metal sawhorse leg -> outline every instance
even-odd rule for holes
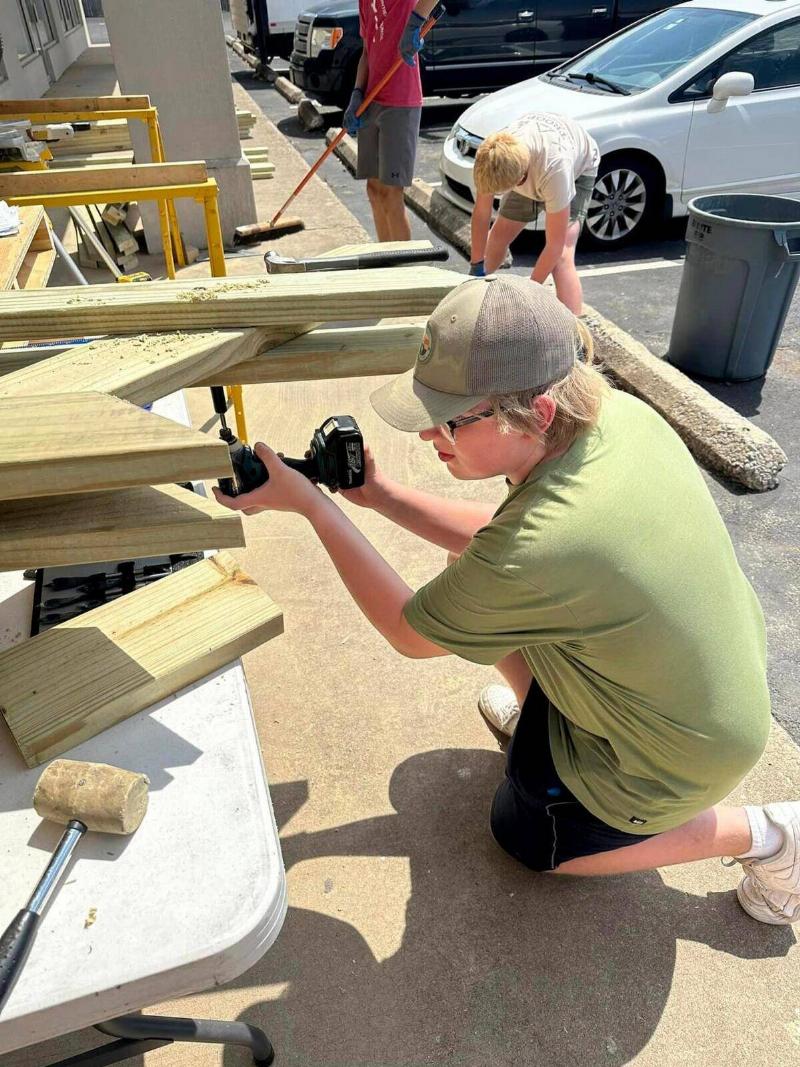
[[[119,1040],[49,1065],[49,1067],[106,1067],[177,1041],[239,1045],[251,1049],[256,1067],[268,1067],[274,1062],[274,1049],[263,1031],[246,1023],[173,1017],[134,1015],[123,1016],[95,1025],[96,1029]]]

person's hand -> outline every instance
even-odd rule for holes
[[[376,508],[385,495],[387,480],[377,467],[370,447],[365,445],[364,449],[365,459],[365,478],[364,485],[356,489],[338,491],[345,499],[365,508]]]
[[[351,94],[350,100],[343,116],[343,126],[349,135],[354,136],[363,124],[363,117],[356,117],[356,112],[363,102],[364,98],[364,94],[361,89],[355,88]]]
[[[424,47],[424,40],[419,33],[427,20],[412,9],[399,43],[399,52],[406,64],[412,67],[415,65],[417,53]]]
[[[265,511],[283,511],[304,514],[319,500],[320,490],[305,476],[282,462],[279,455],[261,441],[254,445],[254,452],[267,468],[269,480],[251,492],[234,497],[227,496],[216,485],[211,489],[217,502],[235,511],[241,511],[248,515],[256,514]]]
[[[479,262],[470,263],[469,272],[469,276],[481,277],[485,277],[486,275],[484,260],[477,261]]]

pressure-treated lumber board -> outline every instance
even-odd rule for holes
[[[171,330],[258,326],[290,326],[299,322],[362,319],[426,315],[465,277],[461,274],[427,265],[366,271],[345,271],[235,278],[191,279],[149,283],[145,285],[108,285],[65,287],[33,293],[0,293],[0,341],[105,334],[122,334]]]
[[[13,172],[0,174],[0,197],[7,199],[42,195],[100,190],[119,190],[142,187],[180,185],[205,182],[208,178],[206,163],[202,161],[134,164],[126,167],[114,165],[50,171],[30,171],[22,173]]]
[[[137,404],[147,403],[194,383],[199,378],[218,377],[227,365],[249,360],[258,352],[281,344],[306,327],[297,326],[290,328],[263,328],[248,330],[196,331],[143,334],[126,338],[106,338],[78,346],[49,358],[38,358],[35,347],[28,350],[37,361],[13,373],[0,377],[0,398],[22,397],[32,394],[61,394],[94,391],[110,394]],[[0,351],[0,371],[6,357]]]
[[[221,553],[51,629],[0,654],[0,708],[28,766],[34,766],[56,756],[190,684],[282,632],[282,612],[227,553]]]
[[[0,289],[10,289],[38,233],[44,218],[44,209],[39,206],[19,208],[20,228],[18,233],[0,238]]]
[[[196,385],[255,384],[402,373],[413,365],[424,331],[424,322],[413,324],[381,323],[373,326],[324,328],[311,331],[270,349],[263,348],[257,355],[243,362],[229,366],[194,383]],[[0,378],[0,394],[4,384]]]
[[[112,396],[88,392],[0,399],[0,500],[65,494],[137,485],[149,485],[231,475],[228,450],[224,443]]]
[[[176,485],[135,487],[100,492],[4,501],[0,521],[0,571],[144,558],[152,555],[200,551],[245,546],[241,516],[213,500]]]
[[[44,98],[40,99],[16,99],[0,101],[0,117],[7,119],[13,116],[24,116],[28,114],[63,113],[117,110],[121,111],[145,109],[151,107],[149,95],[132,95],[126,96],[75,97]]]

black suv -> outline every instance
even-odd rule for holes
[[[424,95],[456,96],[491,91],[534,76],[575,55],[635,20],[671,5],[667,0],[577,0],[510,0],[445,0],[447,11],[427,37],[421,56],[421,75]],[[297,18],[291,60],[291,81],[321,103],[347,106],[362,45],[359,33],[358,4],[352,0],[337,0],[308,9]]]

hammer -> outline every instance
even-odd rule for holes
[[[33,805],[38,815],[67,827],[27,905],[19,911],[0,939],[0,1010],[8,997],[29,952],[39,920],[78,842],[87,830],[127,835],[135,831],[143,819],[147,806],[149,778],[145,775],[103,764],[57,759],[47,767],[40,777],[34,792]]]

